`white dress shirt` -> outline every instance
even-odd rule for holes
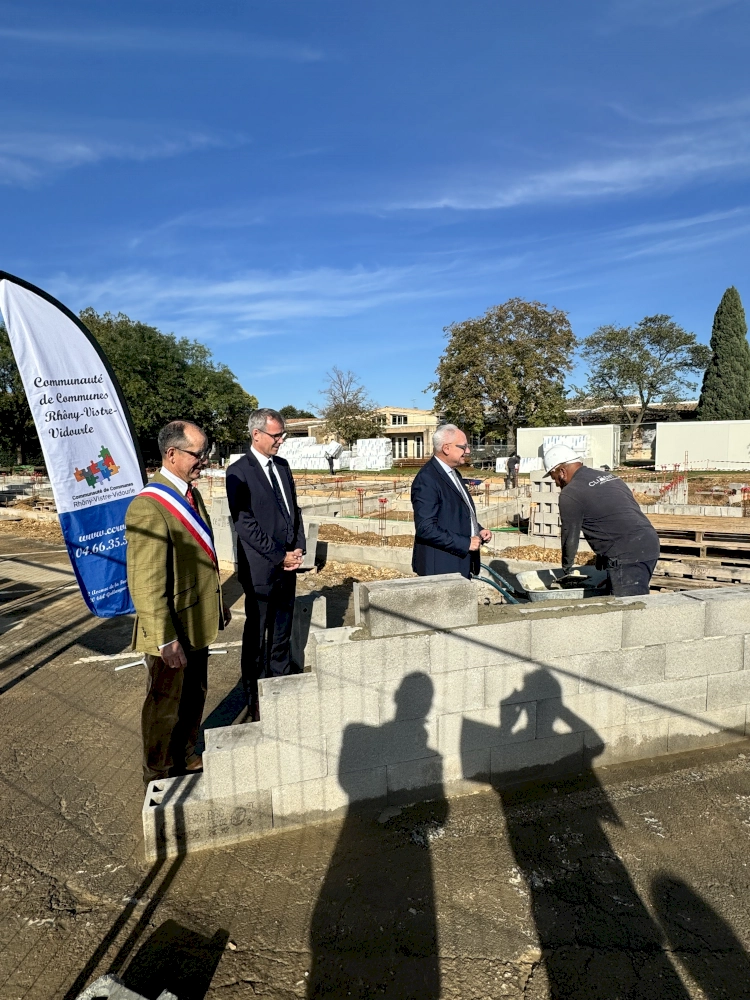
[[[160,474],[169,480],[178,490],[183,497],[187,496],[188,483],[176,476],[162,465],[160,470]]]
[[[250,451],[259,463],[273,489],[273,483],[271,479],[271,474],[275,477],[285,504],[288,513],[291,518],[291,510],[289,501],[281,478],[275,468],[275,463],[273,457],[269,458],[268,456],[264,455],[251,446]],[[269,462],[272,462],[272,468],[269,468]]]
[[[457,471],[449,466],[435,455],[434,457],[438,464],[449,478],[454,487],[460,494],[465,503],[470,514],[471,532],[472,536],[479,535],[479,527],[474,508],[464,487]]]

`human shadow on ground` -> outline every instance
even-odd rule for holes
[[[361,998],[386,995],[390,1000],[437,1000],[441,993],[432,864],[428,844],[441,833],[448,812],[443,794],[442,757],[428,746],[426,722],[433,698],[433,683],[426,674],[414,673],[404,678],[395,696],[396,717],[383,725],[350,724],[344,731],[339,767],[339,783],[349,797],[350,805],[313,913],[311,928],[312,961],[307,998]],[[408,760],[408,765],[398,765],[404,784],[408,784],[407,771],[411,768],[419,772],[419,786],[429,785],[434,799],[407,810],[387,821],[374,823],[372,814],[357,808],[355,800],[363,798],[363,771],[378,762],[383,769],[381,797],[385,790],[385,765],[389,759]]]
[[[585,722],[563,704],[560,684],[550,672],[542,668],[525,676],[523,687],[500,702],[500,728],[465,719],[462,734],[463,773],[470,778],[477,743],[492,747],[492,775],[505,816],[509,841],[519,870],[526,883],[543,958],[533,978],[548,981],[535,983],[529,995],[574,1000],[612,1000],[616,997],[643,1000],[687,1000],[688,994],[666,952],[662,933],[639,896],[627,870],[607,837],[606,824],[622,824],[591,766],[603,748],[601,740]],[[554,788],[538,781],[557,775],[577,775],[574,779],[557,780]],[[572,732],[567,737],[557,734],[560,721]],[[535,760],[536,767],[518,767],[518,760]],[[537,742],[519,747],[525,735]],[[580,792],[572,801],[565,793]]]
[[[667,936],[671,949],[677,960],[701,989],[706,1000],[748,1000],[750,996],[750,957],[732,929],[697,892],[676,876],[663,874],[653,880],[651,888],[652,903]]]
[[[156,998],[165,989],[181,1000],[203,1000],[209,990],[214,974],[230,937],[226,930],[218,930],[211,938],[190,929],[169,918],[156,929],[140,948],[121,977],[124,985],[132,991],[145,997]]]

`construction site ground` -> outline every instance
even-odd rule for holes
[[[750,932],[750,744],[744,740],[723,748],[587,772],[572,781],[541,784],[501,794],[484,787],[475,795],[326,823],[150,865],[142,859],[139,713],[144,685],[143,668],[113,669],[129,662],[130,619],[97,620],[89,614],[71,580],[67,556],[58,544],[4,531],[0,535],[0,581],[26,595],[25,607],[0,618],[0,719],[5,736],[0,778],[0,1000],[71,1000],[98,975],[111,971],[148,999],[167,987],[181,1000],[261,997],[282,1000],[298,997],[480,1000],[486,998],[738,998],[748,995]],[[205,726],[223,724],[237,688],[242,621],[237,618],[222,637],[226,655],[212,656]],[[317,583],[344,588],[358,569],[344,566],[325,569]],[[230,600],[241,596],[233,579],[226,582]]]

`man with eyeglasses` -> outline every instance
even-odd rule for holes
[[[202,430],[192,422],[175,420],[165,426],[157,437],[163,465],[127,508],[126,521],[128,584],[136,611],[132,648],[143,652],[147,670],[147,690],[142,712],[143,762],[144,784],[172,776],[202,770],[202,760],[195,750],[207,692],[208,647],[231,617],[224,605],[210,520],[200,494],[193,486],[207,462],[208,442]]]
[[[413,550],[412,569],[419,575],[434,575],[459,573],[468,578],[480,570],[479,547],[491,539],[491,532],[478,523],[474,503],[458,470],[468,457],[470,449],[465,433],[453,424],[442,424],[433,435],[433,456],[422,468],[414,479],[411,494],[415,525],[415,541]]]
[[[290,639],[293,619],[297,570],[301,565],[305,547],[304,529],[291,471],[286,460],[278,457],[278,450],[286,436],[284,418],[275,409],[261,408],[251,414],[248,421],[250,447],[247,453],[227,469],[226,482],[228,503],[238,538],[238,578],[245,593],[246,622],[244,627],[241,663],[242,680],[248,704],[249,718],[256,722],[259,718],[258,680],[263,677],[287,675],[297,669],[291,662]]]

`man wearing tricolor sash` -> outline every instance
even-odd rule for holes
[[[208,647],[229,619],[229,611],[224,609],[218,567],[210,521],[200,494],[192,487],[207,459],[208,439],[197,425],[184,421],[173,421],[160,431],[158,440],[163,466],[130,504],[126,516],[128,583],[136,612],[132,648],[144,653],[148,672],[146,696],[142,712],[144,783],[202,769],[202,762],[195,749],[207,691]]]

